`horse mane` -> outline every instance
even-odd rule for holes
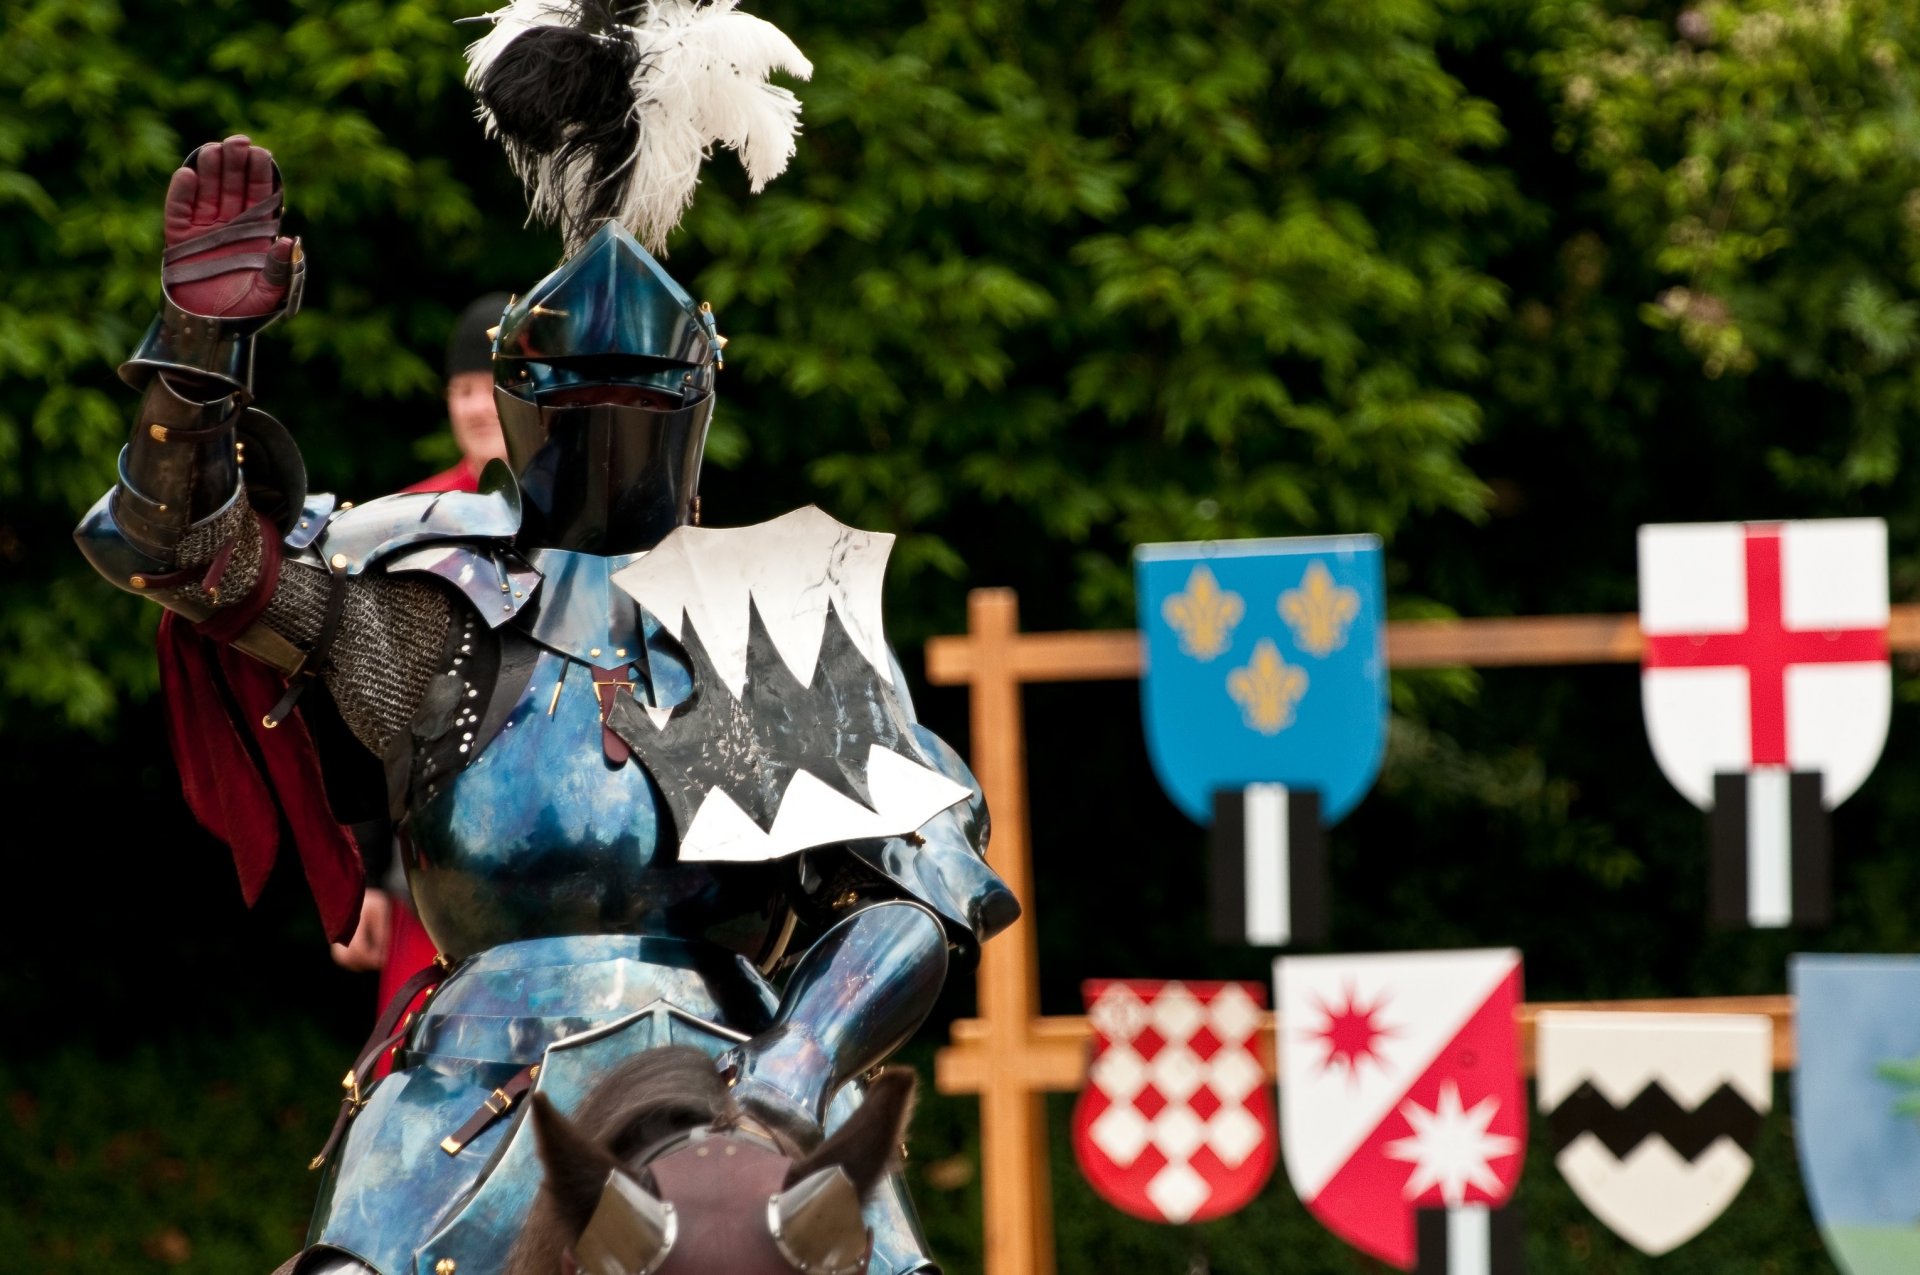
[[[633,1056],[608,1073],[588,1094],[570,1120],[557,1119],[545,1095],[535,1095],[530,1114],[546,1176],[506,1270],[506,1275],[554,1275],[553,1255],[570,1246],[588,1222],[609,1173],[620,1168],[650,1190],[655,1189],[649,1172],[631,1164],[643,1150],[673,1135],[701,1127],[731,1128],[741,1115],[711,1056],[691,1046],[663,1046]]]
[[[688,1129],[711,1125],[726,1129],[737,1122],[740,1112],[711,1055],[693,1046],[662,1046],[636,1055],[616,1067],[594,1087],[571,1118],[578,1131],[602,1144],[624,1163],[655,1142]]]

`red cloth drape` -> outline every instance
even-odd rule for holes
[[[255,903],[271,872],[284,834],[293,841],[328,936],[344,943],[355,930],[364,887],[362,859],[349,831],[335,819],[327,799],[315,744],[297,710],[274,729],[262,720],[281,697],[286,682],[268,668],[228,645],[264,611],[278,577],[281,542],[275,527],[260,518],[263,553],[260,580],[250,596],[197,627],[170,612],[162,617],[157,648],[170,742],[186,799],[197,820],[232,850],[245,902]]]

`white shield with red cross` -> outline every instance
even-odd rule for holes
[[[1761,524],[1673,524],[1642,527],[1639,538],[1644,713],[1654,755],[1670,782],[1695,804],[1710,811],[1710,917],[1719,924],[1769,927],[1822,924],[1831,917],[1830,837],[1826,812],[1857,790],[1877,763],[1888,731],[1892,693],[1887,641],[1889,609],[1886,528],[1878,519],[1845,519]]]
[[[1715,776],[1768,768],[1820,774],[1824,806],[1835,807],[1862,784],[1880,757],[1889,724],[1892,690],[1887,643],[1889,603],[1886,526],[1876,518],[1773,523],[1652,524],[1639,530],[1640,625],[1643,635],[1643,704],[1650,741],[1659,766],[1676,788],[1701,809],[1713,809]]]
[[[1204,1221],[1231,1213],[1256,1198],[1270,1176],[1278,1153],[1272,1098],[1255,1045],[1264,1021],[1265,990],[1256,983],[1093,979],[1082,985],[1094,1038],[1087,1081],[1073,1112],[1073,1140],[1077,1161],[1093,1189],[1122,1211],[1152,1221],[1175,1223]]]
[[[1349,1244],[1404,1270],[1417,1267],[1423,1210],[1445,1210],[1445,1230],[1476,1233],[1480,1251],[1492,1246],[1492,1212],[1506,1202],[1521,1174],[1526,1144],[1527,1108],[1519,1064],[1520,953],[1502,949],[1281,958],[1276,964],[1282,1150],[1291,1184],[1314,1217]]]

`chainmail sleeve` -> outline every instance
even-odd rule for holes
[[[390,742],[413,720],[432,677],[444,660],[451,615],[451,599],[437,586],[424,582],[362,575],[347,581],[341,624],[329,648],[323,679],[348,729],[374,754],[383,755]],[[294,561],[281,566],[279,584],[261,622],[302,646],[318,638],[325,612],[330,581],[326,570]]]
[[[445,662],[452,599],[435,584],[370,575],[347,579],[341,622],[329,649],[323,679],[347,727],[358,741],[379,757],[412,719],[436,670]],[[184,568],[209,564],[231,543],[230,558],[213,592],[198,583],[164,592],[159,599],[168,605],[202,615],[238,600],[255,589],[263,559],[259,524],[245,500],[236,500],[229,510],[193,528],[181,542],[177,558]],[[303,650],[318,638],[326,615],[330,577],[323,568],[295,561],[282,561],[276,588],[258,622]]]

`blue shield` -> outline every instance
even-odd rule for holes
[[[1347,536],[1142,545],[1135,551],[1136,593],[1145,649],[1142,694],[1148,752],[1163,788],[1178,807],[1200,824],[1211,824],[1214,791],[1265,782],[1318,790],[1324,823],[1333,824],[1357,804],[1378,774],[1387,722],[1382,553],[1377,536]]]
[[[1798,1059],[1794,1081],[1795,1138],[1811,1208],[1832,1258],[1847,1275],[1909,1275],[1920,1270],[1920,956],[1794,956],[1791,971]]]

